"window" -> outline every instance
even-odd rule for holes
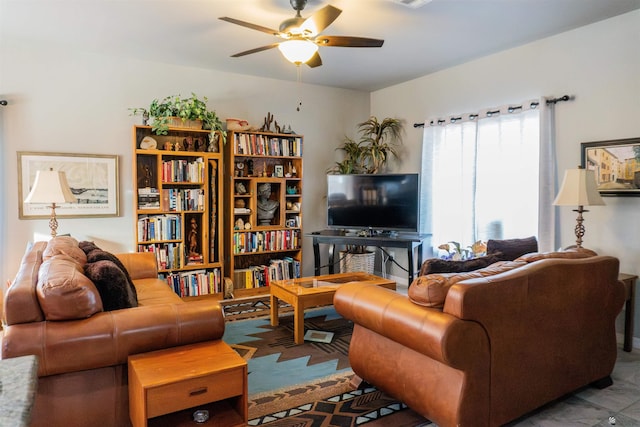
[[[539,164],[540,131],[539,120],[539,111],[535,109],[519,110],[510,114],[506,111],[484,118],[476,118],[444,125],[426,126],[423,145],[422,184],[424,192],[421,204],[423,222],[421,231],[433,233],[433,242],[436,246],[451,241],[459,242],[464,248],[479,240],[525,237],[538,234]]]

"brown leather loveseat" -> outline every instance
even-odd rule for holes
[[[117,255],[133,282],[137,296],[137,307],[105,311],[96,286],[83,274],[82,255],[77,249],[78,242],[68,237],[57,237],[48,242],[37,242],[27,249],[16,277],[5,293],[3,322],[2,359],[31,354],[37,355],[39,361],[37,393],[31,419],[31,426],[109,426],[120,427],[130,425],[128,404],[127,359],[130,355],[198,342],[221,339],[224,332],[224,316],[217,301],[207,300],[185,303],[170,289],[166,282],[158,279],[155,256],[151,253],[133,253]]]
[[[486,268],[466,273],[419,276],[409,288],[408,297],[389,290],[364,284],[347,284],[337,291],[334,298],[335,310],[355,323],[349,354],[351,366],[357,376],[403,402],[415,411],[441,426],[498,426],[520,417],[549,402],[588,384],[608,386],[617,354],[615,320],[625,300],[623,285],[617,280],[619,260],[608,256],[595,256],[586,252],[561,252],[543,254],[531,253],[512,261],[501,261]]]

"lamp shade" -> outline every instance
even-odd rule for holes
[[[72,203],[77,201],[68,184],[64,171],[56,171],[50,170],[48,171],[37,171],[34,183],[30,192],[24,201],[26,203]]]
[[[299,39],[293,39],[278,44],[279,49],[286,59],[295,64],[298,65],[305,63],[311,59],[318,49],[317,45],[311,41]]]
[[[586,206],[603,205],[605,204],[598,190],[594,171],[580,168],[566,170],[561,188],[553,204],[563,206]]]

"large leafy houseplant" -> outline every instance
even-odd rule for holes
[[[214,138],[216,132],[220,132],[224,143],[226,136],[226,132],[224,131],[222,121],[213,110],[208,109],[206,103],[208,101],[207,97],[199,98],[192,92],[191,97],[183,98],[179,95],[173,95],[165,97],[162,100],[154,99],[151,103],[148,109],[142,108],[132,108],[132,114],[143,114],[143,117],[147,116],[152,118],[152,131],[158,135],[167,135],[172,118],[176,117],[180,119],[184,122],[187,120],[201,120],[203,129],[211,130],[211,138]]]
[[[343,145],[337,148],[345,153],[345,157],[341,162],[337,162],[328,172],[340,174],[375,174],[385,169],[389,156],[398,157],[398,149],[402,142],[402,135],[404,124],[403,120],[395,118],[385,118],[381,121],[372,115],[368,120],[358,124],[358,131],[361,137],[357,143],[353,138],[345,137]]]
[[[381,121],[372,115],[368,120],[358,124],[358,130],[361,138],[356,142],[353,138],[345,137],[342,146],[337,148],[345,153],[345,158],[326,172],[335,174],[375,174],[384,170],[389,156],[398,157],[398,149],[402,142],[402,135],[404,123],[401,119],[391,118],[385,118]],[[350,255],[358,255],[371,254],[366,246],[358,245],[347,245],[345,252]]]

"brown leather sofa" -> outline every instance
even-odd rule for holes
[[[514,261],[503,261],[472,273],[436,274],[418,277],[410,287],[407,296],[379,287],[356,283],[343,286],[334,295],[335,310],[355,323],[349,354],[351,366],[357,376],[403,402],[420,414],[441,426],[499,426],[518,418],[549,402],[586,385],[609,386],[617,352],[615,321],[625,299],[623,285],[617,280],[619,261],[613,257],[561,252],[545,254],[527,254]]]
[[[15,280],[5,292],[3,322],[2,359],[32,354],[39,358],[37,394],[31,418],[31,426],[108,426],[121,427],[130,425],[128,403],[127,359],[130,355],[198,342],[221,339],[224,332],[224,316],[217,301],[207,300],[185,303],[158,277],[155,256],[151,253],[133,253],[117,255],[128,271],[136,288],[138,307],[103,312],[100,297],[92,283],[83,278],[80,267],[73,267],[65,248],[51,255],[52,243],[38,242],[27,249]],[[43,282],[54,284],[45,291]],[[62,241],[59,236],[50,242]]]

